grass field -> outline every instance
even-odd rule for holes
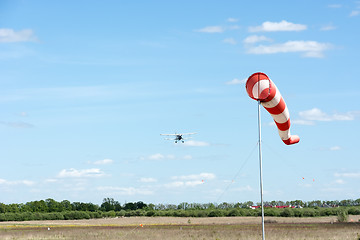
[[[97,219],[88,220],[56,221],[0,222],[0,239],[74,239],[78,240],[103,239],[132,239],[136,240],[151,239],[172,239],[176,240],[185,239],[212,239],[217,240],[242,239],[246,240],[255,239],[261,239],[261,217],[229,217],[207,218],[185,218],[163,217],[133,217],[129,218]],[[345,239],[360,240],[360,216],[350,216],[348,223],[338,223],[335,217],[299,218],[291,218],[265,217],[265,225],[266,239],[271,240],[336,239],[343,240]]]

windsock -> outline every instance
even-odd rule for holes
[[[266,74],[259,72],[251,75],[248,79],[246,83],[246,90],[250,98],[259,101],[262,105],[271,115],[274,121],[277,126],[280,137],[285,144],[289,145],[294,144],[299,142],[300,138],[296,135],[290,135],[290,121],[289,112],[285,102],[279,91],[273,82],[269,78]]]

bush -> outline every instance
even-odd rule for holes
[[[239,209],[239,216],[252,216],[252,214],[253,210],[251,209]]]
[[[347,209],[339,209],[337,216],[338,223],[339,222],[347,222],[348,220],[348,213]]]
[[[219,217],[223,216],[222,212],[220,210],[216,209],[217,210],[212,210],[208,215],[208,217]]]
[[[155,214],[155,211],[151,210],[146,212],[146,216],[151,217],[155,216],[156,212]]]
[[[116,216],[120,217],[124,217],[126,213],[126,211],[125,210],[121,210],[116,212]]]
[[[230,210],[227,214],[227,216],[239,216],[239,214],[240,214],[238,209],[232,209],[234,210]]]
[[[90,215],[86,212],[82,211],[68,211],[63,213],[64,219],[65,220],[69,220],[86,219],[90,219]]]
[[[360,215],[360,208],[358,207],[352,207],[348,209],[348,214],[353,215]]]
[[[115,211],[113,210],[107,212],[107,217],[114,218],[116,215]]]
[[[265,208],[264,211],[264,215],[267,216],[280,216],[280,211],[279,213],[278,209],[272,208]]]
[[[333,208],[324,208],[326,209],[321,209],[319,213],[320,216],[328,216],[337,215],[337,209]]]
[[[280,214],[281,217],[293,217],[294,216],[292,210],[287,208],[285,209],[283,209],[283,210]]]
[[[315,209],[311,208],[304,208],[303,211],[303,216],[306,217],[313,217],[317,216],[317,211],[316,213]]]
[[[7,221],[5,214],[6,213],[0,213],[0,222]]]
[[[303,211],[300,209],[293,209],[294,217],[303,217],[304,215]]]
[[[208,216],[207,211],[203,210],[200,210],[196,212],[196,217],[207,217]]]
[[[100,218],[102,218],[102,216],[101,212],[90,212],[88,213],[91,219]]]
[[[38,212],[34,212],[36,213],[32,213],[32,220],[43,220],[42,214]]]

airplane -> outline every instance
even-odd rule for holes
[[[185,139],[189,139],[191,137],[187,138],[184,138],[183,135],[191,135],[196,134],[195,132],[193,133],[183,133],[167,134],[161,134],[159,135],[166,136],[175,136],[175,138],[173,139],[167,138],[164,140],[173,140],[176,144],[179,141],[181,141],[183,144]]]

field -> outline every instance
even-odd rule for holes
[[[0,222],[0,239],[74,239],[78,240],[105,239],[130,239],[134,240],[147,239],[172,239],[176,240],[185,239],[210,239],[219,240],[240,239],[244,240],[251,239],[261,239],[261,217],[228,217],[206,218],[186,218],[164,217],[135,217],[127,218],[124,217],[120,218],[96,219],[89,220],[47,221]],[[266,239],[270,240],[325,239],[349,239],[356,240],[360,239],[360,216],[351,216],[350,214],[348,223],[338,223],[335,217],[291,218],[269,217],[265,217],[265,225]]]

